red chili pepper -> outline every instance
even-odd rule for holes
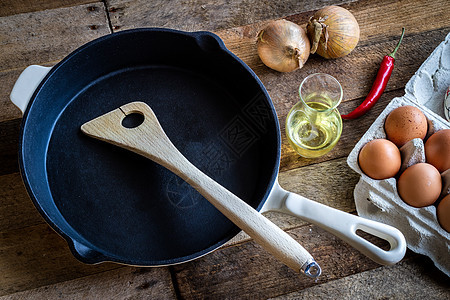
[[[344,119],[354,119],[360,117],[373,107],[377,101],[378,101],[385,89],[388,81],[392,73],[394,67],[395,55],[402,41],[405,32],[405,28],[403,28],[401,37],[396,47],[393,52],[385,56],[384,57],[374,83],[369,93],[363,103],[350,113],[345,115],[340,115]]]

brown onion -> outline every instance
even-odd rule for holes
[[[258,38],[257,47],[259,56],[265,65],[279,72],[289,72],[303,67],[310,54],[310,43],[305,31],[305,30],[296,24],[286,20],[277,20],[272,22],[258,34]]]
[[[328,59],[342,57],[350,53],[356,46],[359,40],[360,31],[358,23],[352,13],[342,7],[334,6],[328,6],[317,11],[309,21],[307,27],[307,32],[312,44],[311,53],[316,53],[323,57]]]

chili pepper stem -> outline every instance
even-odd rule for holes
[[[405,31],[405,30],[404,26],[402,29],[402,33],[399,41],[393,52],[387,55],[393,58],[395,58],[395,55],[403,39]]]
[[[374,106],[381,96],[385,89],[394,67],[395,55],[402,41],[405,32],[405,28],[402,28],[402,34],[398,43],[396,47],[393,52],[385,56],[378,71],[377,76],[373,85],[369,93],[364,101],[354,110],[348,114],[340,116],[344,119],[354,119],[359,117],[366,113],[370,109]]]

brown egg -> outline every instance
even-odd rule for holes
[[[401,165],[401,157],[399,149],[391,142],[385,139],[376,139],[367,143],[360,151],[358,159],[359,165],[362,171],[371,178],[379,180],[389,178],[395,176],[399,170]]]
[[[427,120],[424,114],[417,108],[413,106],[402,106],[397,108],[390,112],[385,121],[385,131],[387,135],[387,138],[399,147],[403,146],[407,142],[415,138],[419,138],[424,139],[426,135],[427,131]]]
[[[439,223],[440,224],[442,228],[448,232],[450,232],[450,195],[448,195],[442,199],[439,204],[437,208],[437,216]]]
[[[450,129],[445,129],[436,132],[429,138],[425,144],[425,153],[427,162],[431,164],[437,168],[441,173],[445,171],[450,168]]]
[[[441,188],[442,186],[440,173],[435,167],[427,163],[418,163],[406,169],[401,175],[398,181],[398,192],[403,201],[414,207],[424,207],[433,204],[438,198],[441,192]]]
[[[446,195],[450,194],[450,169],[449,169],[441,173],[442,187],[442,191],[440,197],[441,198],[445,197]]]

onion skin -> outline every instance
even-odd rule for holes
[[[258,34],[257,48],[259,56],[266,66],[280,72],[290,72],[303,67],[309,56],[310,52],[310,42],[304,29],[292,22],[283,19],[283,20],[272,21],[271,23]]]
[[[314,14],[309,21],[307,27],[307,32],[312,44],[311,53],[316,53],[325,58],[329,59],[341,57],[348,55],[356,46],[359,40],[360,32],[359,26],[353,14],[344,8],[337,6],[328,6],[321,9]]]

